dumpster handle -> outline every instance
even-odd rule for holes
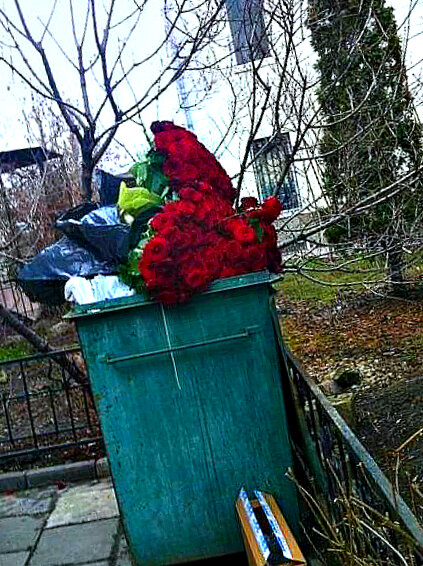
[[[247,338],[252,334],[259,331],[260,326],[253,326],[245,328],[244,332],[203,341],[165,348],[148,352],[138,353],[114,358],[107,356],[103,356],[100,360],[108,364],[113,364],[139,358],[143,358],[161,354],[174,352],[207,345],[220,343],[227,341]]]

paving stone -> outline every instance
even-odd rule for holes
[[[35,542],[39,530],[43,523],[44,519],[36,517],[25,516],[23,517],[12,517],[0,519],[0,553],[16,551],[29,549]]]
[[[26,478],[28,487],[39,487],[39,486],[51,484],[57,481],[75,481],[73,482],[85,480],[95,479],[95,463],[94,459],[89,461],[79,462],[57,466],[53,466],[35,470],[31,470],[26,473]]]
[[[129,557],[129,555],[125,555],[127,556],[119,557],[116,563],[116,566],[132,566]]]
[[[110,476],[110,471],[109,464],[107,458],[102,458],[96,461],[96,473],[98,478],[105,478]]]
[[[127,541],[125,536],[126,535],[122,534],[119,543],[119,552],[123,550],[123,551],[127,551],[128,547]]]
[[[0,557],[0,566],[24,566],[26,560],[29,555],[29,552],[17,552],[19,553],[1,554]]]
[[[113,484],[111,477],[107,477],[105,478],[97,479],[87,484],[87,482],[85,485],[95,486],[99,489],[107,489],[111,488],[114,489]]]
[[[64,492],[60,494],[54,510],[50,516],[47,523],[47,528],[57,527],[59,526],[111,518],[119,515],[116,498],[113,489],[110,485],[105,487],[101,481],[96,484],[87,486],[77,486],[69,488]]]
[[[118,557],[116,562],[116,566],[131,566],[131,563],[129,557],[129,553],[126,539],[124,535],[122,535],[119,544]]]
[[[118,519],[108,519],[100,521],[67,526],[44,530],[31,561],[31,566],[51,566],[71,564],[80,564],[105,561],[110,557],[118,525]]]
[[[53,495],[56,491],[56,487],[47,487],[49,488],[27,490],[23,491],[15,492],[11,494],[0,494],[0,517],[23,515],[32,515],[43,514],[51,510],[53,502]]]
[[[0,492],[7,490],[18,490],[27,488],[27,481],[25,472],[10,472],[8,473],[0,474]]]

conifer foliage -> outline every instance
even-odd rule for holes
[[[321,141],[321,151],[324,162],[324,190],[333,213],[407,177],[407,181],[395,197],[383,201],[350,220],[349,224],[334,226],[327,233],[328,239],[333,242],[355,237],[366,240],[367,244],[382,246],[388,252],[391,280],[399,292],[403,286],[401,267],[401,249],[420,212],[421,176],[418,172],[422,157],[421,127],[416,116],[412,98],[408,87],[402,49],[392,8],[387,6],[384,0],[309,0],[309,24],[313,46],[318,55],[317,68],[321,77],[318,96],[325,122],[324,131]],[[417,171],[410,179],[409,172]]]

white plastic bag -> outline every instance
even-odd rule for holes
[[[65,286],[65,300],[79,304],[85,304],[134,295],[135,291],[122,282],[117,276],[112,275],[108,276],[99,275],[90,280],[80,277],[73,277],[68,280]]]

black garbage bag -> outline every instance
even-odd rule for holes
[[[82,206],[71,209],[56,222],[56,228],[81,245],[92,251],[100,258],[107,261],[116,262],[121,262],[125,261],[130,250],[131,236],[131,227],[121,222],[118,213],[116,206],[112,205],[93,209],[83,216],[80,216]]]
[[[79,221],[88,214],[93,211],[99,209],[99,204],[92,202],[86,202],[71,208],[65,213],[60,216],[57,222],[60,221],[65,221],[70,220]]]
[[[131,226],[121,222],[116,205],[97,208],[97,204],[87,203],[71,209],[58,219],[56,223],[56,228],[81,245],[92,251],[102,259],[115,262],[125,262],[129,253],[138,243],[142,233],[146,230],[148,221],[161,210],[161,206],[154,206],[142,212],[134,221]]]
[[[72,239],[83,245],[85,243],[80,232],[80,220],[93,211],[98,209],[98,204],[91,202],[87,203],[84,203],[69,209],[66,213],[62,214],[55,222],[55,227]]]
[[[69,277],[78,276],[89,278],[99,274],[108,275],[117,273],[117,263],[101,259],[91,251],[83,247],[68,237],[64,236],[59,241],[45,249],[37,255],[19,271],[17,278],[18,283],[32,300],[52,306],[59,305],[65,303],[64,292],[64,287]]]
[[[133,181],[133,176],[128,173],[118,175],[107,172],[103,170],[97,170],[95,174],[99,185],[100,205],[105,206],[116,204],[118,200],[121,181],[129,182]]]

